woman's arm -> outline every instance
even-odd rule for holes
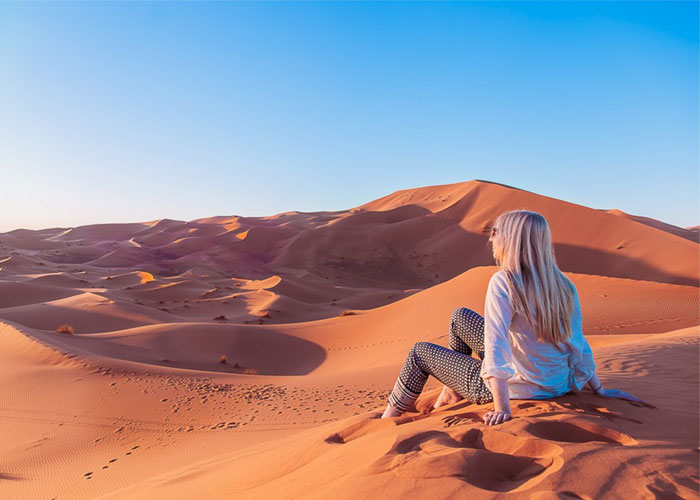
[[[484,345],[485,353],[480,374],[492,391],[494,398],[495,411],[487,412],[483,418],[487,426],[502,423],[510,418],[509,392],[507,380],[515,375],[515,370],[509,332],[513,314],[512,305],[509,300],[507,279],[503,272],[497,272],[491,279],[488,286],[484,311],[485,327]]]
[[[509,393],[507,380],[494,377],[491,380],[492,390],[494,398],[494,403],[495,411],[487,412],[484,416],[484,423],[491,425],[499,424],[511,418],[511,410],[509,402]]]
[[[602,384],[598,378],[596,373],[594,372],[591,378],[589,379],[588,384],[589,386],[595,393],[600,395],[601,391],[603,390],[602,385]]]
[[[633,395],[617,389],[603,388],[601,383],[595,372],[588,382],[588,384],[595,393],[600,396],[627,400],[647,404],[644,400]]]

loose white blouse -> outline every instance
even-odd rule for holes
[[[576,291],[571,319],[571,338],[560,344],[561,352],[551,343],[538,340],[536,332],[523,315],[514,313],[509,297],[507,277],[504,271],[498,271],[492,277],[488,286],[485,305],[485,354],[480,373],[487,386],[493,391],[491,378],[507,379],[510,399],[540,399],[559,396],[573,390],[579,391],[595,373],[596,367],[590,346],[582,332],[582,317],[579,299]]]

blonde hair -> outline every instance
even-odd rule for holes
[[[558,347],[559,343],[571,337],[570,321],[575,294],[575,289],[570,281],[558,268],[554,255],[549,227],[545,218],[538,213],[523,210],[502,213],[495,222],[491,238],[497,263],[507,276],[510,299],[515,312],[524,316],[536,329],[539,339],[553,344]]]

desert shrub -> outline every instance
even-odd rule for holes
[[[245,374],[252,375],[256,375],[258,374],[258,370],[250,368],[246,368],[243,373]]]
[[[346,316],[353,315],[357,314],[353,311],[349,310],[345,310],[340,313],[340,316]]]
[[[63,324],[58,327],[56,331],[59,333],[62,333],[72,335],[74,334],[74,329],[71,325],[67,324]]]
[[[228,319],[224,316],[226,315],[220,315],[216,317],[215,316],[214,320],[218,320],[222,321]]]
[[[224,364],[228,363],[227,362],[227,357],[226,355],[222,355],[221,354],[219,363]]]

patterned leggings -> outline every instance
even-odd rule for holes
[[[418,342],[411,349],[389,398],[389,404],[402,411],[410,409],[424,387],[429,375],[433,375],[437,379],[463,396],[466,400],[481,404],[493,401],[493,395],[480,376],[481,364],[484,357],[484,320],[481,315],[466,308],[458,308],[453,312],[450,320],[449,341],[449,349],[432,343]],[[479,355],[479,361],[471,356],[473,349]]]

